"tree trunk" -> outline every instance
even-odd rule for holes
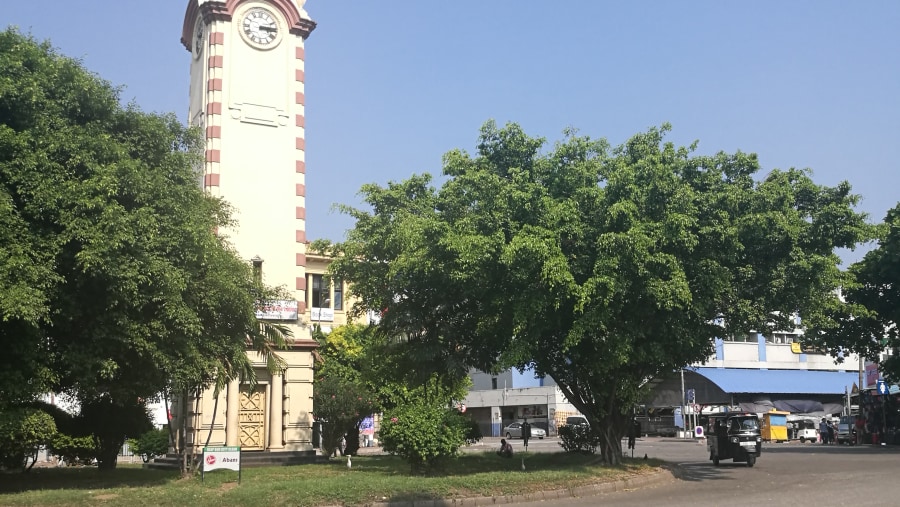
[[[622,461],[622,439],[626,433],[626,423],[629,419],[618,411],[616,407],[608,413],[604,420],[600,421],[601,426],[599,447],[601,456],[604,462],[613,465],[619,465]]]
[[[211,438],[215,424],[220,394],[219,390],[215,389],[213,393],[214,398],[214,402],[211,423],[210,421],[210,426],[204,446],[205,447],[209,446]],[[218,384],[218,380],[217,378],[216,384]]]
[[[181,475],[186,478],[189,474],[188,455],[187,430],[188,398],[189,390],[184,389],[182,393],[180,403],[181,407],[180,424],[181,436],[180,440],[181,466]]]
[[[98,470],[114,470],[116,467],[119,451],[124,443],[124,438],[102,437],[99,440],[98,465]]]
[[[350,429],[347,433],[345,438],[347,444],[345,450],[345,454],[350,455],[358,455],[359,446],[359,423]]]
[[[602,433],[600,445],[601,449],[601,456],[604,462],[614,466],[621,464],[622,452],[621,439],[622,435],[610,426],[607,426]]]

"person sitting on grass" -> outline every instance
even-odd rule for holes
[[[497,455],[502,457],[511,458],[513,454],[513,446],[504,439],[501,439],[501,446],[499,451],[497,451]]]

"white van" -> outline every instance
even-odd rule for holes
[[[568,416],[566,419],[566,425],[589,425],[588,420],[584,416],[578,415],[576,416]]]

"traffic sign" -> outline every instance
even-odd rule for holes
[[[889,388],[885,381],[883,380],[878,380],[876,384],[876,388],[877,392],[881,395],[885,395],[889,394]]]

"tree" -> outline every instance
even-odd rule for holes
[[[373,414],[375,410],[375,404],[371,396],[361,384],[352,380],[332,374],[326,374],[318,377],[314,384],[313,407],[316,420],[322,424],[322,451],[327,456],[332,456],[339,445],[341,438],[347,436],[347,449],[343,450],[347,454],[353,454],[358,447],[358,443],[351,448],[351,439],[354,434],[351,430],[356,429],[355,435],[358,439],[358,427],[363,418]]]
[[[80,417],[83,421],[84,427],[88,428],[95,439],[97,446],[98,469],[110,469],[115,468],[119,452],[128,437],[140,435],[152,429],[153,426],[145,403],[137,401],[123,403],[108,396],[100,396],[95,399],[82,401]]]
[[[102,400],[112,407],[128,407],[166,392],[200,389],[238,377],[253,380],[253,370],[245,351],[260,350],[272,368],[284,367],[274,350],[289,338],[283,327],[261,324],[255,317],[256,300],[273,293],[254,279],[249,261],[241,259],[220,231],[235,226],[228,203],[204,193],[200,186],[201,142],[199,130],[186,128],[171,114],[146,114],[133,105],[120,106],[118,90],[84,69],[80,62],[60,55],[47,43],[38,43],[12,29],[0,33],[0,270],[0,336],[7,347],[0,363],[0,405],[18,403],[50,390],[67,393],[86,405]],[[110,452],[101,453],[101,468],[107,468]]]
[[[849,267],[850,280],[843,288],[844,301],[836,301],[808,335],[810,344],[830,351],[833,355],[841,357],[840,353],[850,351],[875,361],[887,350],[894,351],[880,363],[879,368],[884,377],[894,382],[900,381],[900,334],[897,327],[900,322],[900,204],[888,211],[883,223],[878,226],[878,246],[866,254],[863,259]]]
[[[741,332],[792,328],[795,313],[816,318],[844,280],[834,248],[853,247],[870,233],[863,214],[853,211],[857,200],[846,182],[832,188],[815,185],[806,170],[774,170],[757,182],[757,156],[743,153],[694,156],[693,149],[662,142],[669,125],[636,135],[617,148],[571,131],[547,154],[540,153],[545,140],[529,137],[515,123],[499,129],[490,121],[482,129],[475,158],[457,149],[443,156],[444,185],[433,189],[429,175],[418,175],[385,186],[365,185],[361,192],[370,209],[342,208],[356,220],[332,267],[334,275],[346,281],[364,309],[382,312],[380,327],[386,334],[406,337],[410,348],[431,352],[431,362],[490,371],[512,366],[552,377],[569,400],[588,420],[600,440],[600,455],[611,464],[619,462],[630,409],[640,398],[647,381],[710,356],[714,337]]]

